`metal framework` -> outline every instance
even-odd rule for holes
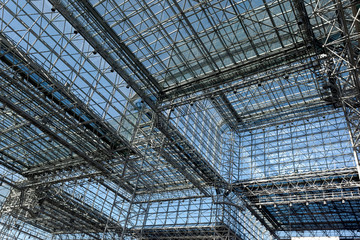
[[[0,8],[0,239],[264,239],[289,240],[293,237],[337,236],[341,239],[360,238],[360,194],[359,190],[360,114],[360,2],[356,0],[343,1],[337,0],[218,0],[214,1],[182,0],[151,1],[79,0],[1,0]]]

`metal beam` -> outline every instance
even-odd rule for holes
[[[128,147],[131,152],[130,146],[123,137],[118,134],[111,126],[102,120],[86,106],[73,94],[67,91],[65,87],[45,71],[44,69],[31,59],[22,51],[12,43],[0,32],[0,60],[7,64],[11,68],[15,70],[20,75],[29,82],[47,97],[60,106],[67,113],[72,116],[85,127],[97,135],[100,139],[108,144],[111,148],[116,149],[126,147]]]
[[[165,89],[164,88],[165,96],[163,102],[171,101],[176,99],[194,94],[202,91],[206,91],[223,85],[229,83],[240,80],[253,75],[259,73],[285,65],[293,63],[310,57],[316,55],[313,51],[309,51],[305,42],[303,42],[298,44],[286,47],[276,51],[262,55],[256,58],[241,62],[208,74],[205,74],[195,78],[190,79],[175,86],[171,86]]]
[[[234,108],[225,94],[220,94],[220,96],[216,97],[217,98],[212,97],[212,102],[215,107],[215,108],[220,114],[224,120],[227,125],[235,132],[238,132],[239,126],[240,124],[244,125],[244,122],[243,122],[241,117],[240,116]]]
[[[40,130],[46,134],[54,140],[58,142],[68,149],[76,154],[82,158],[96,169],[100,170],[104,175],[104,176],[108,178],[115,183],[119,184],[119,186],[123,186],[125,189],[129,189],[129,186],[125,186],[123,182],[114,177],[118,174],[111,169],[106,167],[100,162],[96,161],[80,150],[59,136],[55,133],[47,126],[28,114],[28,113],[24,111],[7,98],[6,96],[0,95],[0,101],[16,113],[22,117],[26,120],[30,122]]]
[[[307,45],[308,48],[313,49],[318,53],[322,53],[323,51],[322,47],[319,40],[316,39],[308,14],[306,8],[304,0],[292,0],[296,17],[298,19],[298,23],[299,27],[302,31],[305,42],[311,45]]]
[[[276,72],[271,72],[271,74],[265,74],[257,76],[256,78],[246,77],[241,81],[236,81],[225,85],[220,87],[216,87],[212,89],[208,89],[202,93],[191,95],[187,95],[183,97],[177,98],[173,101],[164,100],[159,108],[162,112],[168,109],[173,109],[177,107],[201,100],[214,98],[219,96],[225,94],[231,93],[240,89],[246,88],[273,80],[275,78],[282,78],[285,76],[309,69],[310,69],[317,63],[311,62],[297,64],[293,64],[276,69]]]
[[[323,3],[318,2],[314,11],[316,17],[319,17],[323,21],[325,26],[329,29],[328,35],[323,46],[329,59],[322,64],[327,71],[329,84],[332,91],[334,103],[340,105],[343,109],[345,118],[348,126],[350,138],[353,149],[354,159],[358,174],[360,177],[360,163],[359,159],[360,145],[359,130],[360,112],[359,108],[360,104],[360,96],[359,63],[357,54],[360,50],[359,46],[354,40],[358,39],[356,28],[358,18],[348,19],[344,8],[351,10],[353,6],[351,2],[343,2],[338,0]],[[331,36],[336,34],[341,36],[333,43]],[[353,31],[349,31],[349,25],[354,26]],[[353,13],[350,10],[346,13]]]
[[[83,1],[72,2],[70,6],[65,6],[64,2],[51,0],[50,1],[55,7],[79,32],[99,53],[118,74],[125,80],[150,108],[155,116],[152,120],[156,122],[156,126],[169,141],[171,141],[176,150],[172,152],[180,161],[183,169],[173,165],[173,167],[181,172],[189,167],[200,174],[201,178],[208,184],[212,185],[215,183],[226,188],[227,185],[224,180],[216,170],[208,164],[206,160],[195,149],[176,128],[169,123],[167,119],[159,110],[156,103],[145,92],[151,89],[144,89],[137,84],[134,80],[123,68],[120,64],[107,49],[115,49],[119,48],[118,37],[111,32],[114,30],[106,31],[109,29],[103,24],[104,20],[95,13],[94,10],[84,12],[81,9],[86,10],[90,7]],[[89,25],[83,27],[83,24],[79,20],[75,18],[73,13],[69,11],[70,7],[77,11],[82,11],[84,16],[89,20]],[[101,29],[96,36],[102,39],[105,43],[110,45],[106,46],[89,33],[91,32],[86,27],[93,27],[93,29]],[[192,182],[195,186],[199,184]]]
[[[360,199],[358,195],[358,188],[360,187],[360,183],[357,178],[357,172],[355,168],[351,168],[349,169],[342,169],[330,171],[311,172],[309,173],[263,179],[242,182],[234,185],[234,189],[239,189],[247,198],[251,200],[252,205],[274,205],[300,203],[321,202],[325,200],[331,201],[352,200]]]

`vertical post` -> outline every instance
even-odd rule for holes
[[[360,176],[360,166],[358,154],[359,152],[358,146],[359,147],[359,139],[356,135],[355,137],[355,133],[360,131],[358,127],[359,127],[359,124],[356,124],[356,128],[357,129],[353,129],[352,125],[355,125],[355,124],[351,122],[350,109],[352,107],[347,106],[343,101],[343,109],[346,120],[347,125],[350,137],[351,144],[353,149],[353,153],[357,170],[358,172],[358,176]],[[360,115],[357,116],[357,118],[360,119]]]
[[[356,13],[354,13],[351,2],[344,2],[340,0],[333,0],[332,7],[328,5],[324,6],[319,2],[314,12],[316,14],[328,25],[330,30],[327,38],[329,41],[325,42],[323,46],[328,54],[328,58],[331,62],[328,68],[328,75],[330,84],[337,85],[332,88],[338,92],[338,93],[335,97],[339,107],[342,107],[346,121],[350,137],[351,144],[353,149],[354,158],[359,177],[360,175],[360,165],[359,161],[360,145],[360,111],[358,110],[360,106],[360,92],[359,71],[359,67],[356,60],[355,49],[360,50],[355,41],[352,41],[352,37],[358,34],[356,26],[358,25],[356,22]],[[349,25],[346,14],[353,14],[353,23],[350,25],[356,27],[349,29]],[[336,16],[328,18],[331,15],[326,15],[326,12],[335,7],[336,11]],[[341,36],[337,39],[336,44],[330,40],[332,36],[338,35],[339,29]],[[344,7],[352,8],[352,11],[348,12],[344,11]],[[343,68],[339,72],[337,68]],[[342,48],[338,48],[340,44]]]
[[[130,202],[128,209],[128,211],[125,219],[124,226],[122,230],[121,236],[120,238],[121,240],[124,239],[124,238],[126,231],[127,224],[129,220],[131,212],[131,209],[136,195],[137,189],[138,184],[141,172],[140,170],[137,175],[136,183],[134,189]],[[142,169],[143,163],[144,163],[144,159],[143,157],[140,169]]]
[[[349,30],[345,20],[345,15],[343,7],[341,0],[336,0],[337,16],[339,23],[340,27],[342,31],[344,42],[344,48],[345,59],[347,62],[347,67],[349,68],[348,79],[348,84],[353,86],[355,89],[355,96],[347,96],[346,92],[348,86],[344,86],[340,88],[342,90],[341,95],[342,101],[342,105],[346,120],[349,131],[350,139],[353,148],[353,152],[355,160],[356,168],[360,177],[360,167],[358,155],[359,151],[358,147],[360,142],[359,138],[356,136],[356,132],[359,132],[359,123],[360,115],[357,109],[359,105],[360,86],[359,79],[358,67],[356,62],[354,58],[354,51],[350,36]],[[356,118],[355,122],[353,122],[352,116]]]

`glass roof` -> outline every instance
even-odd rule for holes
[[[346,80],[355,75],[345,62],[351,53],[345,48],[353,44],[358,50],[358,5],[320,0],[226,1],[173,0],[169,1],[143,0],[125,1],[103,0],[99,1],[47,0],[27,1],[5,0],[0,3],[0,172],[4,187],[0,190],[2,213],[0,223],[4,230],[13,222],[13,236],[46,239],[50,235],[57,239],[82,239],[84,233],[90,238],[155,237],[160,239],[184,234],[208,237],[215,228],[221,238],[226,235],[241,239],[264,239],[277,238],[277,231],[284,231],[287,239],[298,231],[324,229],[357,229],[358,225],[357,207],[359,198],[347,195],[345,205],[340,198],[327,198],[328,204],[319,203],[318,199],[296,202],[291,208],[288,202],[277,202],[275,206],[257,201],[267,194],[251,195],[261,185],[272,196],[273,187],[289,178],[306,176],[318,182],[316,174],[340,173],[339,179],[348,179],[348,175],[341,175],[342,171],[355,169],[352,131],[357,129],[342,100],[346,97],[354,101],[355,84],[346,85]],[[298,191],[282,192],[281,197],[304,196],[301,183]],[[27,199],[34,204],[25,210],[21,198]],[[354,191],[342,186],[340,182],[333,183],[347,193]],[[329,196],[337,192],[331,188],[323,190]],[[353,51],[353,62],[358,62],[358,51]],[[347,28],[351,37],[345,38],[343,28]]]

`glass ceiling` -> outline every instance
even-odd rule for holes
[[[212,234],[208,227],[216,229],[220,237],[227,236],[242,239],[269,239],[276,236],[276,231],[286,231],[290,237],[292,230],[316,230],[314,225],[331,223],[333,229],[356,228],[358,198],[348,197],[345,206],[339,199],[324,207],[316,201],[307,206],[304,202],[294,203],[295,210],[280,202],[280,208],[263,205],[238,186],[270,179],[271,184],[277,184],[278,178],[356,168],[346,112],[339,102],[339,90],[331,85],[330,69],[333,53],[342,49],[341,21],[336,9],[338,5],[323,0],[221,1],[174,0],[170,1],[141,0],[127,1],[102,0],[98,1],[47,0],[25,1],[5,0],[0,3],[0,112],[0,156],[1,174],[5,187],[1,195],[2,209],[8,219],[2,217],[0,223],[5,228],[12,221],[25,230],[18,234],[25,239],[27,228],[40,228],[32,234],[44,240],[48,233],[61,239],[80,239],[84,233],[91,239],[106,237],[173,237],[173,228],[181,229],[178,234],[197,234],[206,238]],[[358,36],[356,18],[358,6],[344,3],[343,13],[353,36]],[[35,204],[27,211],[19,207],[19,189],[28,189],[27,196]],[[340,82],[349,76],[347,66],[334,64]],[[76,222],[83,230],[67,225],[62,231],[58,226],[66,222]],[[293,218],[284,219],[280,212],[295,213]],[[38,213],[38,221],[30,217],[32,212]],[[355,37],[348,42],[358,44]]]

